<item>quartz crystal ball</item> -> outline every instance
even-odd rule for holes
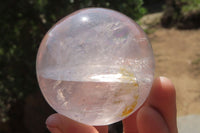
[[[93,125],[106,125],[114,123],[127,117],[138,109],[143,104],[149,93],[152,85],[154,72],[154,60],[152,48],[147,37],[141,28],[132,20],[128,17],[116,11],[100,8],[90,8],[77,11],[66,17],[61,20],[52,27],[45,36],[42,41],[38,52],[36,65],[38,82],[42,92],[45,98],[52,108],[61,114],[76,121],[86,124]]]

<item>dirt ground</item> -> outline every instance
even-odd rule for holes
[[[155,77],[160,76],[165,76],[171,79],[174,84],[176,89],[177,99],[177,110],[178,116],[186,115],[191,114],[200,114],[200,65],[196,67],[200,61],[200,30],[185,30],[169,29],[157,28],[154,32],[148,35],[151,41],[154,52],[156,64],[156,68]]]

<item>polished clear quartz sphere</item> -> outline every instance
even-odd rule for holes
[[[82,123],[92,125],[106,125],[114,123],[127,117],[138,109],[143,104],[149,93],[152,85],[154,70],[154,60],[152,48],[147,37],[141,28],[132,20],[126,16],[118,12],[112,10],[100,8],[90,8],[77,11],[59,21],[50,29],[43,39],[38,52],[36,65],[38,82],[42,92],[45,98],[52,108],[62,115]]]

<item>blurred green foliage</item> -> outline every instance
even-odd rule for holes
[[[182,14],[187,15],[188,13],[195,12],[199,10],[200,10],[200,0],[181,0],[182,3],[184,3],[181,9]]]
[[[166,3],[164,14],[161,20],[162,27],[163,26],[168,28],[174,26],[180,29],[195,29],[200,28],[200,0],[167,0]]]
[[[44,35],[53,24],[60,19],[70,13],[76,10],[87,7],[102,7],[114,9],[124,13],[132,18],[136,20],[143,16],[146,12],[145,8],[142,7],[143,3],[143,0],[58,0],[60,1],[54,0],[6,0],[1,2],[0,7],[0,17],[1,15],[0,24],[0,34],[1,38],[0,43],[0,122],[5,122],[10,118],[7,114],[12,106],[17,101],[25,98],[25,96],[39,90],[37,83],[35,69],[35,62],[36,58],[37,50],[42,39]]]

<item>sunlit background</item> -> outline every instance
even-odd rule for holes
[[[45,125],[45,121],[48,116],[54,112],[44,100],[39,89],[36,77],[35,65],[37,50],[44,35],[57,21],[76,10],[87,7],[102,7],[114,9],[123,13],[135,20],[144,30],[147,33],[153,47],[156,63],[156,68],[155,77],[162,75],[170,78],[176,87],[178,116],[184,121],[183,116],[200,115],[200,29],[200,0],[125,0],[44,0],[6,0],[1,2],[0,7],[0,94],[0,133],[49,133]],[[121,133],[121,122],[110,127],[111,133]],[[83,18],[83,21],[87,21],[87,18]]]

